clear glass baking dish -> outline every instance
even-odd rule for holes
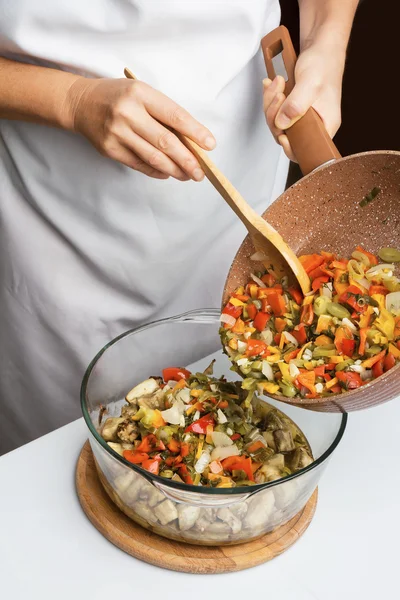
[[[83,415],[89,430],[89,439],[102,485],[113,502],[129,517],[144,527],[164,537],[199,545],[226,545],[247,542],[275,529],[288,521],[305,506],[315,489],[330,457],[344,435],[348,414],[316,412],[282,404],[270,398],[264,399],[283,412],[299,426],[311,446],[314,462],[286,478],[252,486],[227,488],[193,486],[169,480],[152,474],[129,462],[112,450],[100,435],[99,415],[118,416],[126,394],[132,387],[150,376],[160,375],[163,368],[170,366],[181,366],[193,371],[202,371],[215,357],[214,375],[218,377],[222,375],[231,380],[238,378],[230,370],[229,360],[222,352],[218,333],[219,325],[219,310],[204,309],[157,321],[122,334],[106,345],[91,362],[85,374],[81,389],[81,403]]]

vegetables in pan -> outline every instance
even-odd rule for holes
[[[211,377],[212,368],[211,364],[204,373],[191,374],[185,369],[170,368],[163,370],[163,378],[150,378],[136,386],[126,396],[127,404],[122,408],[120,417],[109,417],[102,427],[102,436],[112,449],[128,461],[155,475],[192,485],[223,487],[249,486],[282,478],[310,464],[313,460],[310,448],[304,436],[297,426],[281,412],[269,404],[258,402],[253,391],[244,389],[240,383],[232,383],[223,378],[218,379]]]
[[[299,257],[311,281],[312,291],[304,297],[298,288],[289,287],[285,277],[279,282],[272,269],[252,275],[246,286],[238,288],[222,310],[220,334],[224,350],[232,362],[232,368],[244,378],[243,387],[247,390],[282,395],[287,397],[318,398],[359,388],[396,365],[400,360],[400,281],[394,274],[394,262],[400,260],[400,251],[386,247],[379,252],[380,259],[394,261],[381,263],[378,258],[358,245],[349,260],[328,252],[306,255]]]

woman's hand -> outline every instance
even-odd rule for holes
[[[268,79],[264,80],[264,110],[267,122],[275,139],[283,148],[286,154],[291,160],[296,162],[287,136],[283,133],[300,118],[311,106],[319,113],[329,134],[332,138],[341,124],[341,93],[344,62],[332,48],[325,48],[321,45],[315,44],[309,47],[300,54],[295,67],[295,86],[287,98],[283,93],[285,82],[283,77],[278,76],[272,81]]]
[[[91,79],[79,78],[70,88],[67,102],[70,113],[71,129],[84,135],[100,153],[153,178],[166,179],[170,176],[183,181],[190,179],[200,181],[205,177],[196,158],[165,125],[170,126],[199,144],[203,149],[212,150],[215,146],[215,140],[211,132],[197,121],[185,110],[165,95],[142,82],[123,79]]]

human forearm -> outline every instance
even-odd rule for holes
[[[35,122],[68,129],[73,127],[71,111],[69,110],[67,101],[70,88],[79,77],[68,72],[17,62],[0,57],[0,118]]]
[[[343,63],[348,42],[355,13],[359,0],[298,0],[300,19],[300,51],[302,52],[316,43],[326,47],[330,47],[334,51],[343,56]]]

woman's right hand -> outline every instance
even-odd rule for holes
[[[100,153],[153,178],[166,179],[171,176],[182,181],[190,180],[201,181],[204,177],[204,173],[195,157],[172,132],[163,125],[170,126],[194,141],[205,150],[212,150],[216,143],[212,133],[197,121],[185,110],[165,95],[143,82],[124,79],[87,79],[80,76],[70,87],[67,101],[71,127],[74,131],[82,134],[91,142]]]

